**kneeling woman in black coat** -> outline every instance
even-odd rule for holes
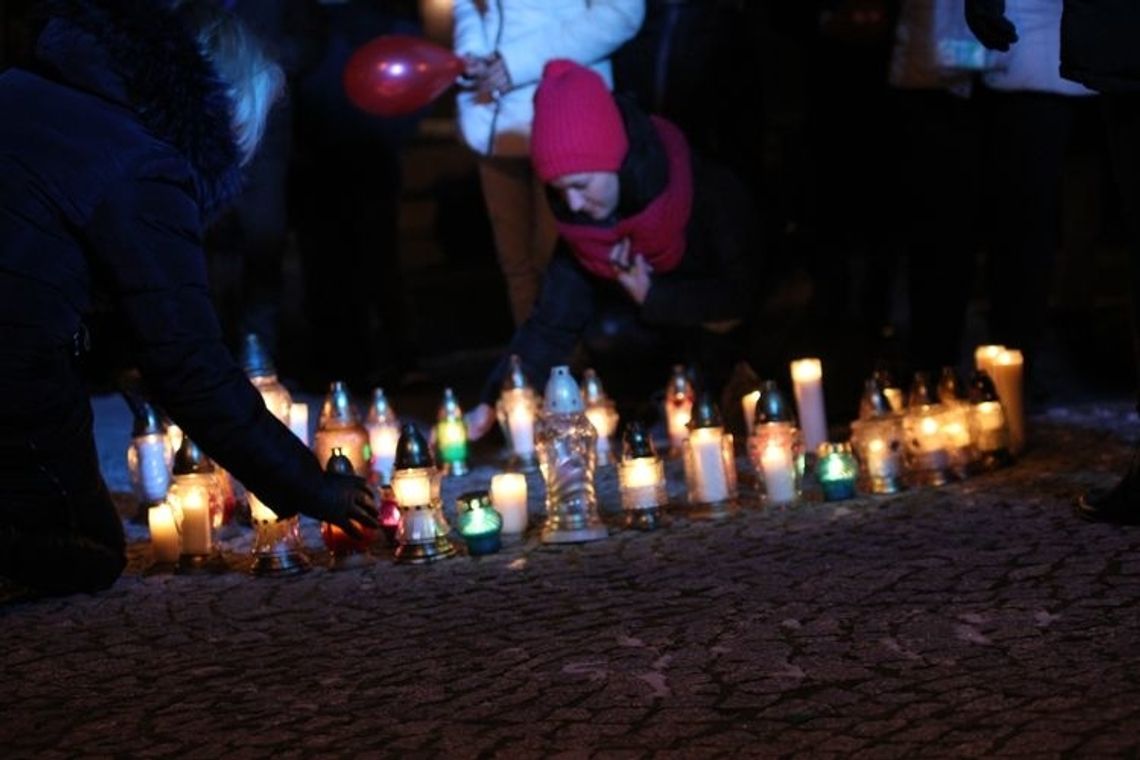
[[[633,103],[614,97],[594,71],[564,59],[548,62],[536,93],[530,155],[537,175],[547,184],[560,238],[532,315],[516,332],[506,353],[519,355],[526,375],[541,388],[551,367],[566,363],[605,299],[616,294],[636,307],[637,319],[651,331],[667,337],[689,361],[701,361],[714,393],[741,357],[743,334],[752,294],[752,204],[745,188],[726,170],[693,156],[683,133],[667,120],[642,113]],[[494,424],[493,406],[507,362],[506,355],[486,378],[480,402],[466,417],[471,437],[479,438]]]
[[[282,76],[236,19],[206,0],[62,0],[49,4],[51,14],[38,39],[35,67],[0,74],[0,282],[0,575],[48,593],[97,590],[111,585],[126,565],[122,527],[99,471],[88,395],[76,366],[84,324],[97,295],[110,297],[129,323],[139,367],[158,401],[195,441],[283,517],[302,512],[355,531],[352,521],[374,525],[372,497],[360,479],[324,474],[314,456],[270,413],[224,346],[208,292],[202,243],[204,225],[237,193],[241,166],[253,155]]]

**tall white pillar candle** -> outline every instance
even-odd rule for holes
[[[992,374],[995,387],[1005,412],[1010,435],[1010,451],[1014,454],[1021,453],[1025,444],[1025,417],[1023,393],[1023,370],[1024,360],[1021,351],[1013,349],[1007,349],[998,354],[992,365]]]
[[[805,449],[809,452],[814,452],[820,444],[827,441],[827,428],[822,385],[822,371],[820,359],[806,358],[791,362],[791,371],[800,425],[804,438]]]
[[[992,366],[997,357],[1005,350],[1004,346],[993,344],[980,345],[975,348],[974,354],[975,368],[986,372],[992,379],[993,375],[993,370]]]
[[[525,532],[528,520],[527,503],[527,489],[525,476],[520,473],[501,473],[493,476],[491,480],[491,495],[492,505],[502,518],[502,533],[506,535],[518,535]]]

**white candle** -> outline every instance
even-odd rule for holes
[[[820,444],[827,441],[827,428],[822,385],[822,371],[820,359],[806,358],[791,362],[791,372],[801,429],[803,433],[806,450],[813,453]]]
[[[167,455],[167,441],[165,435],[154,433],[139,438],[134,441],[138,459],[138,469],[141,487],[142,497],[145,502],[157,502],[165,498],[171,482],[171,473],[168,466]]]
[[[307,404],[303,402],[295,402],[291,404],[288,415],[288,424],[293,433],[299,438],[304,445],[310,446],[309,417],[309,409]]]
[[[180,552],[179,537],[172,509],[168,503],[160,503],[148,509],[147,515],[154,561],[165,563],[177,562]]]
[[[380,476],[382,482],[387,483],[391,481],[396,449],[399,437],[399,429],[394,425],[375,425],[369,429],[370,444],[372,457],[371,462],[371,469]]]
[[[992,377],[993,373],[992,366],[995,359],[1005,350],[1004,346],[993,344],[981,345],[976,347],[974,354],[975,365],[976,369],[984,371]]]
[[[254,494],[251,491],[248,496],[251,520],[254,524],[261,523],[277,523],[278,517],[274,511],[268,507]]]
[[[769,445],[763,451],[761,457],[761,464],[767,497],[770,502],[778,504],[792,502],[796,497],[794,468],[791,455],[784,447],[777,445]]]
[[[722,445],[723,431],[719,428],[698,428],[690,432],[689,443],[692,453],[692,476],[694,480],[694,492],[698,503],[713,503],[725,500],[730,495]]]
[[[513,403],[507,412],[508,427],[514,452],[518,457],[529,458],[534,452],[535,447],[534,436],[534,413],[525,403]]]
[[[212,546],[211,531],[211,521],[208,496],[203,489],[191,488],[180,494],[182,549],[182,553],[188,555],[202,555],[209,554]]]
[[[1025,443],[1025,419],[1023,397],[1023,355],[1019,350],[1009,349],[998,354],[992,365],[992,374],[996,391],[1004,409],[1010,435],[1010,451],[1014,454],[1021,452]]]
[[[177,452],[181,446],[183,438],[183,432],[179,426],[175,424],[171,424],[167,426],[166,432],[166,436],[169,443],[171,452]]]
[[[493,476],[491,480],[491,495],[492,505],[502,518],[502,534],[515,535],[524,533],[527,527],[528,518],[527,501],[527,488],[525,476],[520,473],[501,473]]]
[[[426,469],[420,468],[397,470],[393,473],[392,486],[397,503],[402,508],[411,508],[419,506],[426,506],[431,504],[431,480]]]
[[[760,394],[760,390],[755,390],[741,397],[741,402],[745,421],[747,434],[751,435],[753,431],[755,413],[755,409],[759,400]]]
[[[660,506],[659,493],[663,468],[660,459],[648,456],[624,460],[621,464],[619,480],[623,498],[623,506],[628,509],[650,509]]]

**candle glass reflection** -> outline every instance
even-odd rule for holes
[[[553,367],[545,389],[543,410],[536,427],[536,444],[540,470],[546,485],[546,519],[541,536],[543,543],[578,543],[608,538],[608,531],[599,516],[594,478],[596,463],[596,430],[585,415],[580,390],[566,365]]]
[[[301,538],[299,517],[295,515],[281,520],[275,513],[251,491],[248,495],[251,521],[254,531],[250,571],[253,575],[266,577],[296,575],[307,571],[311,565]]]

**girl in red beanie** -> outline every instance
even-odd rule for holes
[[[660,333],[689,360],[702,353],[710,387],[723,383],[736,360],[752,290],[752,204],[746,190],[728,171],[694,157],[682,132],[667,120],[642,113],[632,102],[612,94],[594,71],[565,59],[548,62],[535,95],[531,158],[536,174],[546,183],[560,238],[533,313],[514,335],[505,354],[485,382],[480,404],[467,415],[471,437],[480,438],[494,423],[493,407],[510,354],[518,354],[528,377],[540,382],[554,365],[568,363],[580,339],[605,304],[617,301],[636,311],[636,321]],[[716,356],[708,357],[710,344],[721,347]]]

